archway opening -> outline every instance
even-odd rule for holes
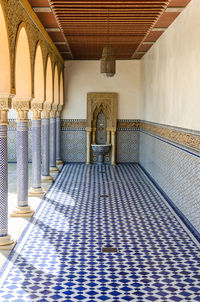
[[[31,70],[30,53],[28,39],[26,31],[24,26],[22,24],[19,29],[16,45],[15,69],[15,74],[16,92],[16,96],[19,97],[31,97]]]
[[[50,56],[48,56],[46,70],[46,101],[50,103],[52,103],[53,99],[53,93],[52,76],[52,68]]]
[[[59,89],[58,74],[58,69],[56,64],[54,72],[54,102],[55,104],[59,104]]]
[[[36,100],[42,102],[44,101],[44,75],[43,60],[41,48],[41,47],[38,43],[35,56],[34,74],[34,95]]]

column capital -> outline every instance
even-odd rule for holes
[[[50,117],[52,118],[56,118],[56,114],[58,106],[57,104],[52,104],[52,109],[50,113]]]
[[[52,106],[52,104],[47,102],[45,102],[43,103],[42,118],[49,118],[50,117],[50,113]]]
[[[32,121],[33,120],[41,120],[41,114],[43,107],[43,103],[38,101],[35,99],[33,99],[31,103]]]
[[[57,109],[56,116],[59,117],[61,116],[61,113],[63,105],[59,104],[57,107]]]
[[[8,125],[8,120],[7,115],[9,114],[7,114],[9,109],[11,109],[12,99],[13,96],[14,98],[14,95],[0,95],[0,125]]]
[[[17,121],[24,122],[22,121],[27,122],[28,120],[28,112],[30,108],[30,103],[32,99],[33,98],[14,98],[13,101],[12,100],[14,110],[17,112]]]

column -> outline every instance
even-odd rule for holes
[[[90,164],[91,160],[91,129],[87,129],[87,156],[86,163],[89,164]]]
[[[42,154],[42,183],[52,183],[54,180],[52,176],[50,175],[49,162],[49,120],[50,116],[51,104],[49,103],[44,103],[44,108],[42,112],[42,129],[41,133],[42,137],[41,136],[42,144],[42,150],[41,148]]]
[[[17,112],[17,135],[16,139],[17,143],[17,206],[11,216],[14,217],[32,216],[34,212],[28,204],[28,114],[30,103],[30,99],[13,99],[13,107]]]
[[[50,113],[50,172],[55,172],[55,173],[59,171],[59,170],[56,165],[56,117],[57,105],[53,104],[52,107],[52,109]],[[56,109],[55,107],[56,105]]]
[[[61,159],[61,115],[62,105],[59,105],[58,108],[56,115],[56,164],[59,165],[63,165],[63,161]]]
[[[110,130],[107,130],[107,144],[110,144],[111,143],[110,138]]]
[[[116,153],[116,131],[112,131],[111,134],[111,142],[112,146],[111,155],[111,165],[115,165],[116,163],[115,155]]]
[[[45,192],[43,188],[41,186],[41,119],[42,103],[41,103],[37,101],[31,102],[32,120],[32,186],[30,190],[29,191],[29,196],[44,196]]]
[[[7,147],[7,124],[8,126],[7,114],[10,107],[11,109],[11,100],[8,96],[8,98],[0,98],[0,107],[3,108],[0,112],[0,151],[1,149],[0,156],[0,249],[12,249],[13,247],[13,241],[8,234],[8,170]]]

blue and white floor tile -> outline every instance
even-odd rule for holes
[[[200,301],[200,252],[199,245],[149,180],[138,165],[131,164],[99,167],[94,165],[89,167],[83,164],[69,164],[64,167],[49,191],[25,232],[10,256],[1,273],[0,284],[0,301],[5,302],[35,301],[40,302],[75,302],[79,301],[90,302],[102,301],[123,302],[130,301],[147,302],[162,301],[160,302]],[[118,253],[101,253],[101,247],[118,247]]]

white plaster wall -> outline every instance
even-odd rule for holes
[[[115,76],[111,78],[107,78],[100,74],[100,61],[65,61],[64,87],[65,91],[65,105],[62,114],[62,118],[69,119],[86,119],[87,93],[90,92],[117,92],[119,97],[118,110],[118,118],[123,119],[139,119],[140,85],[140,62],[135,60],[133,61],[116,61],[116,72]]]
[[[192,0],[184,10],[144,57],[141,62],[141,72],[142,78],[141,93],[140,118],[144,120],[172,125],[196,130],[200,130],[200,40],[200,0]]]

